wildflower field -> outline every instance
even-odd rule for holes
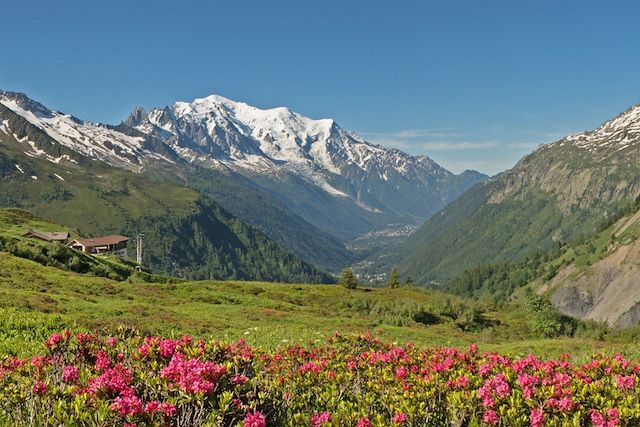
[[[185,336],[176,339],[138,336],[130,329],[113,336],[65,332],[52,334],[45,342],[41,354],[30,358],[9,357],[4,360],[0,369],[0,417],[3,425],[172,426],[358,426],[597,426],[640,425],[639,363],[617,355],[599,356],[580,364],[571,363],[567,358],[541,360],[532,355],[514,359],[495,353],[481,353],[475,344],[464,350],[443,347],[423,348],[410,344],[398,345],[383,343],[370,335],[351,336],[335,335],[324,342],[309,346],[293,345],[270,350],[253,348],[241,340],[233,343],[198,340]]]

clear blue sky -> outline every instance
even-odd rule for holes
[[[512,166],[522,155],[565,134],[591,128],[640,101],[640,1],[481,1],[412,1],[304,0],[290,1],[248,0],[205,1],[177,0],[97,1],[85,0],[4,0],[1,9],[3,34],[0,55],[0,89],[22,91],[49,106],[87,120],[116,123],[125,118],[134,106],[155,107],[214,93],[262,107],[285,105],[314,118],[334,117],[344,128],[355,130],[374,142],[428,155],[455,172],[471,167],[491,174]]]

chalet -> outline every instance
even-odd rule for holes
[[[57,242],[64,243],[70,238],[69,232],[64,231],[54,232],[48,232],[37,230],[31,229],[21,236],[23,237],[34,238],[49,242]]]
[[[127,256],[127,245],[130,238],[120,235],[110,235],[108,236],[76,239],[69,243],[68,246],[74,249],[84,252],[97,255],[106,254],[115,255],[124,258]]]

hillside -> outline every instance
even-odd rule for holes
[[[155,169],[146,171],[146,175],[192,188],[212,198],[226,210],[246,223],[254,226],[277,243],[309,263],[331,272],[339,272],[343,267],[362,256],[355,252],[347,250],[343,241],[327,231],[321,230],[295,213],[276,198],[271,196],[250,180],[239,174],[230,171],[224,172],[185,164],[177,175],[174,169]]]
[[[447,282],[472,267],[501,260],[517,261],[536,251],[548,251],[557,242],[567,241],[582,234],[592,234],[601,218],[613,213],[626,201],[635,199],[640,193],[640,171],[637,166],[640,159],[640,106],[636,106],[593,131],[571,136],[540,148],[524,158],[512,169],[476,186],[428,220],[423,227],[402,245],[394,259],[404,276],[409,275],[419,282]]]
[[[466,271],[446,285],[445,289],[455,294],[496,302],[529,299],[531,290],[543,296],[560,312],[575,318],[603,323],[615,328],[623,328],[637,324],[639,317],[640,295],[637,283],[640,248],[638,238],[640,234],[640,206],[637,201],[628,203],[609,218],[601,220],[596,232],[578,237],[569,242],[558,243],[549,251],[532,253],[523,260],[516,262],[500,261],[496,263],[479,265]]]
[[[134,237],[139,232],[145,233],[145,248],[144,263],[155,272],[187,278],[260,278],[264,280],[306,282],[331,282],[330,277],[281,248],[259,231],[242,223],[209,198],[187,188],[158,181],[73,154],[69,154],[39,129],[17,116],[12,116],[13,122],[4,121],[22,133],[8,133],[0,130],[0,175],[4,182],[0,190],[0,207],[17,207],[31,211],[47,219],[77,230],[82,235],[122,234]],[[48,144],[61,150],[59,159],[52,159],[50,154],[37,156],[32,154]],[[23,144],[26,139],[35,145],[25,154]]]

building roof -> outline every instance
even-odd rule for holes
[[[113,245],[125,242],[129,240],[129,238],[124,236],[118,235],[111,235],[107,236],[98,237],[90,238],[85,238],[75,239],[71,244],[79,244],[86,247],[93,247],[102,246]]]
[[[31,229],[21,236],[26,237],[32,237],[41,239],[47,241],[66,241],[69,237],[69,232],[64,231],[54,232],[48,232],[37,230]]]

